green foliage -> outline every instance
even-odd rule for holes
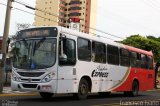
[[[126,38],[125,40],[121,41],[121,43],[131,46],[145,50],[150,51],[152,51],[153,52],[155,61],[159,61],[160,59],[160,38],[158,38],[151,36],[144,37],[139,35],[133,35],[131,36]]]

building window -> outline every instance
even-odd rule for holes
[[[68,14],[68,16],[81,16],[81,13],[75,12],[73,13]]]
[[[89,40],[81,38],[78,38],[77,49],[78,47],[78,59],[80,60],[87,61],[91,61],[91,42]]]

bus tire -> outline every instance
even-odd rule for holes
[[[133,81],[132,86],[132,91],[128,91],[123,93],[127,96],[129,96],[133,97],[138,96],[139,89],[139,85],[137,81]]]
[[[78,93],[74,94],[74,97],[75,95],[77,99],[82,100],[86,99],[88,95],[89,90],[88,81],[87,83],[86,79],[82,78],[79,84]]]
[[[110,92],[99,92],[98,94],[102,97],[106,97],[110,95],[112,93]]]
[[[40,94],[42,98],[46,99],[50,99],[53,95],[53,93],[43,92],[39,92],[39,94]]]

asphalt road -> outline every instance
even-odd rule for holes
[[[154,91],[140,92],[139,96],[135,97],[127,97],[122,94],[124,93],[112,93],[110,96],[106,97],[102,97],[97,94],[93,94],[88,97],[88,99],[84,100],[77,100],[71,95],[57,95],[53,97],[49,100],[45,100],[40,97],[40,96],[36,94],[30,95],[8,95],[0,96],[0,100],[1,100],[0,106],[160,106],[160,90],[158,90]],[[11,105],[7,105],[4,103],[7,103]]]

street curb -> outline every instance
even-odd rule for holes
[[[14,96],[35,96],[39,94],[36,93],[23,93],[11,94],[13,93],[9,94],[10,93],[7,94],[3,93],[5,94],[0,94],[0,98],[1,97]]]

